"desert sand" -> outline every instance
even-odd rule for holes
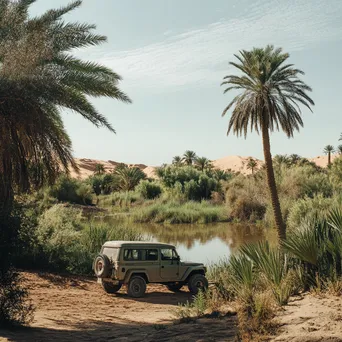
[[[145,298],[135,299],[129,298],[122,288],[118,294],[111,295],[106,294],[93,278],[70,276],[64,277],[47,273],[33,273],[25,272],[26,284],[36,309],[35,318],[30,327],[13,330],[0,330],[0,342],[37,342],[60,341],[72,342],[79,341],[209,341],[236,341],[236,316],[226,316],[220,319],[208,318],[202,318],[192,323],[175,324],[171,311],[179,304],[191,299],[190,293],[186,291],[175,294],[169,291],[163,285],[149,285]],[[306,294],[293,298],[290,302],[278,315],[275,319],[279,326],[277,336],[266,339],[273,341],[312,342],[342,342],[342,298],[331,295],[319,295]]]
[[[75,158],[77,164],[79,168],[79,174],[71,170],[71,176],[80,179],[84,179],[94,174],[96,164],[103,164],[105,169],[105,173],[109,173],[115,170],[115,167],[120,163],[110,160],[107,161],[101,160],[82,158]],[[230,171],[239,172],[246,175],[251,174],[251,170],[247,170],[247,162],[250,157],[236,156],[228,156],[212,161],[214,168],[219,169],[226,171]],[[129,166],[134,166],[139,168],[146,174],[148,178],[158,178],[155,174],[156,166],[148,166],[144,164],[126,164]],[[315,162],[318,166],[322,167],[326,167],[328,162],[328,156],[318,156],[308,160]],[[258,164],[259,169],[262,165],[264,161],[254,158]],[[332,161],[338,156],[336,155],[332,155]]]
[[[30,327],[11,331],[0,330],[0,342],[38,342],[59,341],[63,342],[90,341],[208,341],[234,341],[236,334],[236,316],[229,316],[219,319],[202,318],[191,324],[175,324],[171,311],[179,303],[183,303],[191,299],[190,293],[185,291],[176,294],[169,291],[163,285],[148,285],[148,290],[145,298],[135,299],[129,298],[122,288],[118,294],[110,295],[105,293],[102,288],[93,278],[77,277],[64,277],[43,273],[24,273],[27,286],[36,309],[35,318]]]

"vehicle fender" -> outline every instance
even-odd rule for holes
[[[205,269],[204,271],[203,267],[188,267],[188,268],[184,274],[183,275],[181,280],[184,281],[188,278],[191,273],[196,272],[194,273],[199,273],[205,275]]]
[[[125,275],[124,282],[124,283],[128,283],[132,275],[139,274],[143,274],[146,278],[149,283],[149,278],[147,273],[145,269],[134,269],[132,270],[128,270]]]

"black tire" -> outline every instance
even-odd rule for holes
[[[201,274],[195,274],[191,276],[188,281],[188,286],[189,290],[193,295],[197,295],[199,291],[199,290],[204,291],[206,291],[208,287],[208,282],[205,276]]]
[[[117,292],[121,289],[122,285],[123,284],[120,284],[116,285],[110,282],[108,282],[102,281],[102,285],[105,291],[108,293],[112,294]]]
[[[132,276],[128,284],[128,289],[127,291],[129,296],[131,297],[138,298],[143,297],[146,291],[146,283],[145,279],[140,276]]]
[[[167,285],[166,285],[168,289],[169,290],[173,292],[180,292],[181,288],[185,285],[182,283],[172,283]]]
[[[102,254],[100,254],[95,258],[93,267],[95,275],[99,278],[106,278],[110,277],[111,264],[109,259],[106,255]]]

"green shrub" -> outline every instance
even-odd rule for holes
[[[160,196],[162,192],[162,188],[161,187],[158,183],[154,182],[151,182],[147,180],[144,180],[140,182],[136,188],[136,192],[140,194],[144,199],[154,199]]]
[[[209,173],[198,170],[192,166],[181,166],[171,165],[169,166],[162,167],[157,170],[157,174],[163,184],[167,188],[177,188],[177,192],[180,190],[184,197],[188,200],[200,201],[204,199],[210,199],[212,191],[220,191],[221,187],[221,183],[218,179],[214,177],[214,173]]]
[[[91,186],[84,183],[75,179],[70,178],[63,176],[57,180],[56,184],[49,189],[49,195],[55,198],[59,201],[61,201],[79,204],[92,204],[92,190]]]
[[[300,226],[302,222],[310,220],[316,217],[326,217],[335,202],[335,198],[326,198],[321,194],[312,198],[306,197],[307,198],[297,200],[290,209],[288,214],[287,225],[290,230]]]

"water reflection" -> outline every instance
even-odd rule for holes
[[[239,248],[241,244],[259,241],[265,238],[265,231],[259,227],[239,224],[235,224],[219,223],[221,224],[199,225],[173,225],[168,226],[147,224],[139,226],[145,233],[152,235],[154,240],[162,242],[169,243],[176,245],[179,253],[183,260],[190,260],[208,263],[215,262],[223,258],[228,256]]]
[[[117,218],[108,216],[103,216],[99,219],[109,222],[115,226],[127,225],[136,227],[145,235],[147,240],[152,240],[176,245],[182,260],[189,260],[207,263],[216,262],[236,251],[242,244],[256,242],[266,238],[273,243],[276,239],[275,231],[267,231],[263,228],[252,225],[243,224],[221,223],[214,224],[174,225],[141,224],[129,223],[125,220],[118,220]]]

